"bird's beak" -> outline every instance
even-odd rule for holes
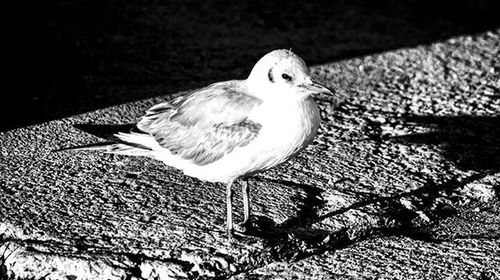
[[[311,80],[306,83],[300,86],[303,88],[310,94],[320,93],[324,93],[330,95],[335,96],[334,91],[326,87],[315,81]]]

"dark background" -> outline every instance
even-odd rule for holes
[[[241,1],[229,4],[222,1],[81,1],[60,0],[56,1],[19,1],[15,4],[4,8],[1,27],[1,54],[2,100],[0,104],[0,132],[126,102],[202,86],[215,81],[246,77],[254,63],[265,53],[276,48],[291,48],[311,65],[325,63],[392,49],[424,44],[462,34],[472,34],[500,26],[499,5],[493,0],[398,1],[394,0],[368,1],[302,1]]]

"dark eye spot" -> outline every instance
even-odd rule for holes
[[[289,75],[285,73],[283,73],[282,76],[283,79],[289,82],[292,80],[292,77]]]

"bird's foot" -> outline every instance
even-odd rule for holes
[[[268,218],[264,216],[250,216],[250,218],[243,222],[235,225],[235,231],[242,235],[253,236],[270,236],[275,234],[276,229],[276,225],[273,220]]]
[[[235,231],[241,234],[244,234],[250,231],[251,231],[252,227],[252,222],[251,224],[250,220],[246,220],[245,222],[239,223],[235,225]]]

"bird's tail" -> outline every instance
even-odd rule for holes
[[[84,145],[65,147],[61,148],[52,150],[52,152],[57,152],[73,150],[108,150],[112,145],[116,145],[118,143],[109,141],[105,142],[101,142]]]
[[[74,150],[100,150],[109,153],[132,155],[145,155],[152,150],[150,148],[134,141],[128,141],[129,139],[133,140],[135,139],[130,137],[126,138],[122,136],[127,135],[135,135],[144,137],[148,137],[149,135],[137,129],[136,124],[121,124],[117,125],[95,124],[75,124],[74,127],[85,132],[106,140],[106,141],[84,145],[65,147],[58,149],[52,151],[56,152]]]

